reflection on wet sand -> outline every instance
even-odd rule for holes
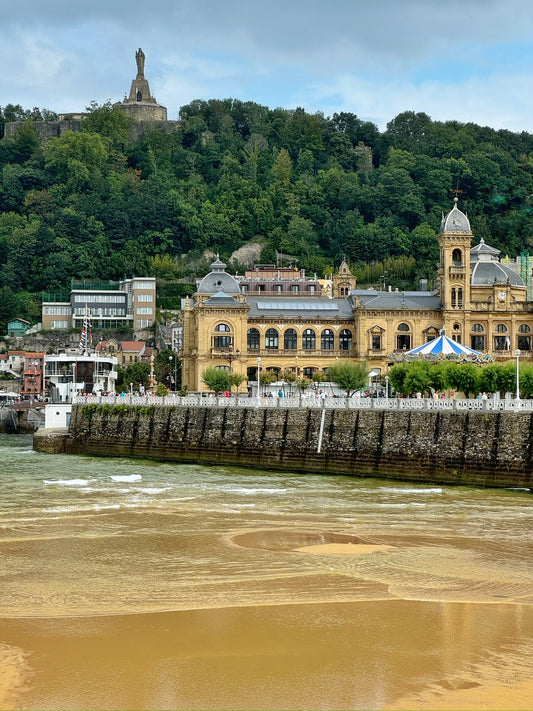
[[[468,708],[468,699],[483,699],[484,708],[512,708],[499,702],[511,691],[515,709],[528,708],[529,668],[532,658],[527,639],[533,632],[533,610],[519,612],[515,606],[493,605],[489,615],[480,605],[391,601],[232,608],[104,617],[1,621],[3,638],[32,650],[30,662],[34,672],[27,690],[12,688],[1,708],[78,709],[96,708],[117,709],[332,709],[430,708]],[[478,691],[487,684],[500,690],[491,701]],[[522,662],[509,673],[517,658]],[[510,637],[522,641],[509,645]],[[507,678],[500,672],[507,665]]]

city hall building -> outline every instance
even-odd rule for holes
[[[500,253],[482,240],[472,247],[474,236],[467,216],[457,208],[457,197],[452,210],[443,217],[438,241],[441,249],[436,290],[404,291],[357,289],[356,280],[345,261],[329,281],[310,279],[297,270],[259,269],[237,278],[226,272],[226,265],[217,259],[211,266],[211,271],[198,283],[196,294],[183,300],[182,382],[192,391],[202,391],[202,372],[209,367],[229,369],[251,381],[256,381],[258,368],[276,373],[289,369],[299,377],[311,377],[339,360],[365,361],[377,377],[385,375],[388,367],[407,351],[435,339],[443,328],[450,338],[503,361],[513,356],[516,349],[520,349],[522,358],[530,358],[533,321],[533,302],[529,301],[525,282],[518,272],[500,260]]]

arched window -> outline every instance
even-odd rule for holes
[[[334,335],[333,331],[329,329],[325,329],[321,334],[321,350],[334,350]]]
[[[315,332],[311,329],[305,329],[302,336],[302,348],[308,350],[312,350],[316,348],[316,336]]]
[[[518,329],[518,333],[522,335],[519,335],[517,339],[517,345],[518,349],[522,350],[527,351],[531,350],[531,335],[523,335],[524,334],[530,334],[531,330],[527,324],[521,324]]]
[[[495,333],[500,334],[506,334],[504,335],[494,335],[494,351],[503,351],[510,350],[511,345],[507,327],[505,324],[501,323],[496,325],[495,329]]]
[[[229,332],[231,331],[230,327],[226,324],[224,323],[220,323],[214,328],[215,332]]]
[[[343,329],[340,333],[339,338],[339,346],[340,350],[351,350],[352,346],[352,340],[353,336],[351,331],[347,329]]]
[[[284,349],[293,350],[297,348],[297,333],[295,329],[289,328],[284,333]]]
[[[472,325],[471,346],[474,350],[481,351],[485,350],[485,336],[480,334],[484,332],[484,328],[482,324],[476,323]]]
[[[215,335],[213,338],[213,348],[231,348],[233,344],[233,339],[231,335]],[[224,323],[216,324],[214,331],[218,334],[222,333],[227,334],[231,333],[231,329],[228,325]]]
[[[462,263],[462,251],[457,248],[453,250],[452,255],[452,261],[454,265],[461,265]]]
[[[397,328],[398,333],[396,337],[396,346],[398,350],[407,350],[411,348],[411,337],[409,333],[410,329],[407,323],[400,323]]]
[[[452,308],[462,308],[463,304],[463,290],[460,286],[459,288],[453,287],[451,290],[451,304]]]
[[[254,328],[250,328],[247,333],[247,347],[251,350],[255,350],[260,348],[260,335],[258,330]]]
[[[270,349],[279,349],[279,338],[277,330],[273,328],[269,328],[266,332],[265,337],[265,348]]]

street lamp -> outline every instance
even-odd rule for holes
[[[257,393],[258,401],[259,403],[260,393],[260,372],[261,358],[257,356]]]
[[[172,369],[172,367],[173,355],[169,356],[169,377],[170,385],[172,385],[172,373],[171,375]],[[171,388],[170,388],[171,390],[173,389]]]
[[[387,374],[385,377],[385,382],[386,386],[385,395],[386,400],[388,400],[389,394],[389,377]]]
[[[520,349],[516,349],[514,354],[516,358],[516,400],[520,400],[520,395],[519,374],[519,361],[521,353]]]

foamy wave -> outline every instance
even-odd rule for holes
[[[73,486],[77,487],[81,486],[85,487],[89,485],[89,480],[83,479],[72,479],[70,480],[44,480],[44,485],[67,486]]]
[[[438,494],[442,493],[442,488],[406,488],[380,487],[380,491],[388,493],[413,494]]]
[[[148,487],[146,488],[136,488],[135,491],[139,493],[146,494],[159,494],[171,490],[171,487],[153,488]]]
[[[111,476],[111,480],[117,482],[133,482],[142,480],[142,475],[138,474],[132,474],[130,475],[117,475]]]

